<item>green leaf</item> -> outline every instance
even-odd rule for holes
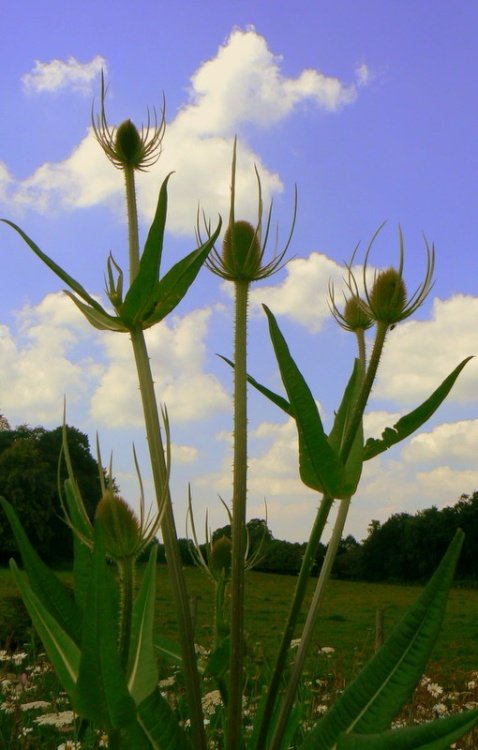
[[[155,689],[159,679],[153,640],[154,628],[154,616],[156,573],[156,562],[157,550],[155,545],[151,551],[148,563],[143,578],[140,590],[136,598],[133,609],[130,656],[128,667],[128,689],[138,705]]]
[[[135,704],[127,689],[126,679],[122,671],[118,649],[118,614],[115,593],[106,563],[101,523],[96,522],[91,573],[83,625],[82,651],[75,704],[77,712],[94,723],[97,727],[108,730],[120,728],[134,722],[136,714]]]
[[[380,734],[369,734],[365,735],[351,734],[341,736],[337,746],[338,750],[448,750],[451,744],[473,729],[478,722],[478,708],[428,723],[415,726],[386,731]]]
[[[75,600],[84,612],[86,602],[86,598],[91,568],[92,553],[90,549],[79,537],[77,533],[73,533],[74,543],[74,550],[73,569]],[[91,533],[91,529],[85,526],[85,520],[79,507],[79,503],[81,499],[78,486],[74,480],[67,479],[64,484],[66,501],[69,518],[75,529],[88,538],[88,532]]]
[[[221,230],[221,220],[212,236],[201,246],[176,263],[156,285],[152,299],[152,306],[149,312],[143,316],[142,323],[144,327],[150,327],[165,318],[178,304],[183,298],[196,277],[214,244]]]
[[[463,532],[458,530],[436,572],[418,599],[394,629],[384,645],[366,665],[356,678],[346,689],[332,707],[305,739],[300,750],[332,750],[336,748],[341,733],[376,733],[386,730],[403,705],[410,697],[425,667],[439,631],[445,611],[447,597],[464,538]]]
[[[26,579],[25,575],[20,572],[14,560],[10,560],[10,568],[21,593],[23,601],[41,641],[63,687],[72,700],[74,696],[76,683],[78,678],[80,658],[80,650],[73,640],[35,594]]]
[[[347,385],[331,431],[328,439],[329,443],[339,456],[341,455],[342,447],[347,434],[349,424],[360,390],[362,382],[360,363],[356,358],[352,373]],[[340,494],[336,497],[343,498],[354,496],[361,476],[363,463],[363,425],[362,420],[356,433],[350,452],[345,463],[344,477]]]
[[[121,318],[134,326],[143,319],[144,314],[151,310],[155,303],[153,294],[156,288],[159,279],[160,267],[167,211],[167,185],[171,176],[171,172],[163,182],[160,190],[154,219],[150,229],[140,261],[139,270],[126,295],[121,311]]]
[[[256,380],[251,376],[247,374],[247,381],[259,392],[280,408],[287,414],[295,418],[293,411],[288,401],[282,396],[270,390]],[[235,366],[233,362],[223,355],[217,355],[234,369]]]
[[[162,697],[158,688],[138,707],[138,720],[150,742],[150,747],[154,750],[192,750],[190,743],[186,735],[179,725],[177,720],[171,708],[166,700]]]
[[[160,657],[164,658],[171,663],[180,666],[182,663],[181,648],[177,642],[165,636],[156,633],[154,637],[154,645]]]
[[[225,674],[229,666],[230,654],[230,638],[228,635],[210,655],[208,659],[204,674],[210,676],[219,677]]]
[[[473,357],[471,356],[463,360],[442,383],[427,400],[414,410],[400,419],[392,428],[387,427],[383,432],[381,439],[369,438],[366,442],[364,450],[364,460],[368,460],[376,456],[407,437],[414,432],[420,427],[429,419],[444,400],[450,391],[459,375],[465,366]]]
[[[74,303],[93,327],[99,330],[110,330],[114,332],[125,332],[129,330],[125,325],[120,318],[110,315],[102,308],[98,309],[91,306],[80,301],[75,295],[68,291],[64,291],[67,295]]]
[[[92,307],[102,314],[104,311],[100,304],[89,295],[82,285],[74,279],[39,248],[29,236],[14,223],[6,219],[0,219],[5,223],[13,228],[23,239],[40,259],[63,281],[75,292]]]
[[[269,323],[269,330],[285,389],[296,420],[299,445],[299,470],[302,481],[308,486],[332,497],[339,497],[343,476],[343,467],[337,454],[329,444],[326,437],[315,401],[303,377],[293,359],[283,336],[271,311],[263,304]]]
[[[81,640],[81,624],[82,616],[81,611],[64,585],[40,558],[30,543],[16,514],[10,503],[1,497],[0,502],[6,514],[11,527],[22,558],[23,565],[28,575],[31,590],[61,628],[79,645]]]

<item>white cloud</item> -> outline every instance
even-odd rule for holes
[[[89,62],[81,63],[71,55],[67,60],[55,59],[48,62],[36,61],[33,69],[22,76],[22,82],[26,92],[31,93],[53,92],[66,89],[80,92],[85,95],[90,95],[92,90],[92,84],[94,80],[102,70],[106,72],[107,68],[107,62],[102,56],[98,55]]]
[[[444,301],[436,297],[433,303],[431,320],[403,322],[390,333],[381,362],[375,387],[372,396],[390,399],[402,404],[415,404],[428,397],[451,371],[466,357],[478,353],[478,297],[457,294]],[[448,401],[475,402],[478,396],[476,385],[478,361],[472,360],[464,369],[448,397]]]
[[[172,169],[175,173],[170,185],[170,204],[168,230],[182,234],[193,235],[198,202],[214,224],[218,212],[227,218],[229,201],[230,169],[233,136],[247,125],[269,127],[289,116],[302,104],[310,104],[326,111],[335,111],[355,100],[357,93],[357,84],[347,85],[316,70],[304,70],[295,78],[284,76],[281,70],[281,59],[269,50],[265,39],[250,28],[245,31],[235,30],[212,59],[200,65],[192,77],[189,101],[168,125],[163,154],[156,165],[138,181],[139,209],[144,219],[151,220],[161,180]],[[116,198],[123,189],[122,177],[106,160],[90,132],[63,163],[46,163],[24,181],[18,183],[12,199],[41,211],[62,210],[89,206]],[[258,167],[261,176],[264,204],[268,205],[271,195],[282,191],[282,184],[278,175],[268,169],[241,138],[239,148],[236,198],[243,218],[253,218],[256,212],[257,192],[254,164]],[[76,64],[71,60],[67,62],[40,63],[30,85],[55,87],[81,81]],[[104,61],[98,57],[89,64],[88,75],[98,71]]]
[[[62,396],[67,393],[69,402],[74,403],[86,394],[88,385],[96,373],[96,366],[89,356],[77,355],[74,359],[72,353],[81,342],[88,326],[69,300],[63,294],[50,294],[35,308],[27,306],[18,314],[17,329],[13,332],[5,325],[0,327],[0,390],[3,413],[15,415],[15,421],[57,423],[61,420]]]
[[[154,380],[157,385],[159,398],[167,407],[172,423],[201,419],[211,414],[228,408],[229,400],[222,386],[214,376],[203,371],[206,356],[205,339],[211,311],[202,308],[181,318],[173,317],[170,323],[164,321],[160,325],[146,331],[146,337]],[[112,333],[103,335],[101,339],[104,347],[107,363],[91,401],[91,416],[94,422],[107,424],[111,427],[142,425],[140,395],[138,389],[136,372],[130,343],[127,337]]]
[[[405,460],[411,463],[431,462],[440,464],[453,462],[455,466],[463,464],[472,465],[476,462],[478,439],[478,418],[439,425],[429,432],[422,432],[414,437],[403,449],[402,456]]]

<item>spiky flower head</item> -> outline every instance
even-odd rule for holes
[[[411,296],[408,295],[406,285],[403,278],[404,256],[404,249],[403,234],[399,226],[399,269],[391,268],[375,273],[371,290],[366,280],[368,258],[373,242],[381,228],[374,235],[366,253],[363,271],[363,280],[368,313],[378,323],[390,327],[410,317],[423,303],[427,297],[433,285],[434,257],[434,247],[429,245],[425,238],[425,243],[427,255],[427,264],[424,280]]]
[[[226,578],[228,578],[231,570],[231,559],[232,543],[230,537],[223,535],[212,541],[208,550],[208,556],[209,568],[214,577],[219,576]]]
[[[142,541],[141,531],[138,519],[134,512],[123,498],[108,489],[103,495],[97,506],[95,516],[102,524],[106,554],[115,561],[136,557]]]
[[[103,75],[101,79],[101,104],[100,113],[92,117],[92,126],[96,137],[107,157],[116,168],[120,169],[131,168],[144,172],[158,160],[162,150],[161,145],[165,130],[164,102],[159,123],[155,110],[152,119],[148,109],[146,125],[139,130],[130,119],[126,120],[117,127],[109,125],[106,117],[104,104],[106,92]]]
[[[222,254],[214,248],[206,261],[207,267],[214,273],[227,280],[236,281],[252,282],[269,277],[279,270],[283,265],[283,260],[290,243],[295,223],[297,199],[295,197],[293,219],[288,239],[283,250],[275,254],[269,262],[264,263],[264,257],[269,234],[272,212],[272,203],[269,209],[263,233],[263,208],[261,182],[257,169],[255,170],[258,184],[258,219],[255,227],[247,221],[235,219],[235,188],[237,139],[234,139],[231,184],[231,199],[229,221],[223,240]]]

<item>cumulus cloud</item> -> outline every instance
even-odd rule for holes
[[[92,91],[92,84],[94,80],[103,69],[106,73],[107,63],[103,56],[97,55],[90,62],[82,63],[72,56],[66,60],[56,59],[46,62],[36,60],[33,69],[22,76],[23,89],[28,93],[35,93],[54,92],[67,89],[80,92],[85,95],[90,95]]]
[[[478,444],[478,419],[470,419],[439,425],[429,432],[422,432],[414,437],[402,452],[402,458],[411,463],[422,463],[444,464],[452,462],[456,466],[463,465],[473,465],[476,461],[476,448]]]
[[[81,315],[62,294],[50,294],[36,307],[27,306],[18,314],[16,330],[12,331],[5,325],[0,327],[0,388],[3,412],[7,414],[14,414],[16,421],[58,423],[62,407],[61,400],[63,394],[68,394],[69,402],[74,403],[86,394],[89,383],[96,373],[96,366],[89,356],[74,353],[83,340],[87,326]]]
[[[269,50],[266,40],[252,29],[234,31],[213,58],[201,64],[192,77],[188,100],[168,126],[163,154],[159,162],[139,182],[139,209],[145,219],[151,219],[161,179],[172,169],[176,173],[170,184],[171,197],[168,229],[179,234],[193,235],[198,202],[214,223],[217,213],[227,216],[229,198],[230,166],[234,134],[251,126],[268,128],[292,114],[302,104],[333,112],[355,101],[358,88],[364,81],[364,71],[358,73],[357,83],[346,84],[317,70],[304,70],[295,78],[284,75],[281,68],[282,59]],[[42,211],[78,208],[116,199],[123,188],[121,177],[113,167],[107,164],[90,131],[67,159],[59,163],[45,164],[18,186],[12,199]],[[254,163],[260,172],[265,204],[283,188],[279,176],[267,168],[241,137],[238,164],[236,199],[244,218],[254,217],[257,203],[257,190]],[[27,79],[36,89],[78,84],[81,79],[76,61],[38,63],[38,73]],[[88,75],[94,76],[105,61],[98,56],[89,64]]]
[[[399,404],[415,404],[428,397],[442,381],[463,359],[478,352],[478,330],[476,323],[478,316],[478,297],[457,294],[445,300],[435,298],[430,319],[421,321],[413,320],[400,324],[390,335],[382,359],[373,395],[377,398],[391,399]],[[478,395],[476,387],[477,369],[476,360],[472,360],[460,375],[447,401],[475,402]]]
[[[228,396],[217,379],[203,370],[206,355],[205,338],[211,311],[201,308],[181,318],[174,317],[171,323],[165,322],[147,331],[146,338],[151,360],[153,375],[161,401],[166,404],[172,422],[186,422],[203,418],[215,412],[227,409],[229,404]],[[106,365],[91,401],[91,415],[94,421],[116,427],[131,425],[138,426],[142,425],[141,407],[134,362],[132,358],[131,346],[126,337],[106,334],[102,338],[105,348]]]

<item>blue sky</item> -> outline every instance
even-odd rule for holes
[[[87,2],[70,4],[41,0],[2,8],[0,156],[0,214],[20,224],[35,241],[93,293],[102,296],[107,253],[126,264],[126,235],[121,174],[108,163],[90,133],[92,101],[98,101],[100,69],[108,81],[107,115],[114,125],[129,117],[139,125],[165,95],[167,128],[161,161],[137,181],[142,236],[150,222],[161,180],[172,170],[165,268],[193,248],[197,205],[210,216],[227,215],[233,137],[238,135],[237,215],[253,220],[256,207],[254,163],[260,171],[265,198],[272,201],[280,239],[288,236],[295,183],[299,191],[298,216],[288,264],[277,276],[253,287],[250,319],[250,371],[273,389],[281,388],[259,303],[265,302],[274,310],[329,426],[355,356],[354,341],[332,321],[326,302],[329,279],[340,293],[344,266],[359,241],[364,249],[377,226],[387,220],[371,255],[374,267],[386,267],[397,259],[397,226],[401,223],[406,245],[405,279],[411,291],[420,283],[425,267],[424,234],[436,247],[436,281],[428,301],[414,318],[392,331],[366,417],[366,434],[372,437],[422,401],[466,355],[478,353],[478,211],[478,90],[476,86],[478,8],[471,2],[371,0],[272,2]],[[134,441],[148,475],[138,398],[127,337],[92,332],[61,292],[61,285],[5,225],[0,231],[3,292],[0,301],[0,410],[13,424],[56,426],[61,421],[63,394],[67,396],[69,421],[93,437],[98,429],[104,455],[114,451],[114,471],[133,506],[138,498],[130,447]],[[172,484],[179,531],[183,534],[187,486],[191,482],[198,526],[208,508],[212,526],[226,522],[217,497],[230,498],[231,430],[231,375],[215,353],[231,355],[231,289],[205,270],[173,316],[148,334],[159,399],[167,403],[173,425],[174,461]],[[478,365],[471,361],[448,401],[418,436],[366,465],[360,490],[354,500],[346,532],[362,539],[372,518],[384,521],[392,513],[450,504],[478,488]],[[266,500],[269,524],[276,538],[306,539],[318,499],[298,482],[295,427],[258,395],[250,393],[250,517],[263,516]]]

